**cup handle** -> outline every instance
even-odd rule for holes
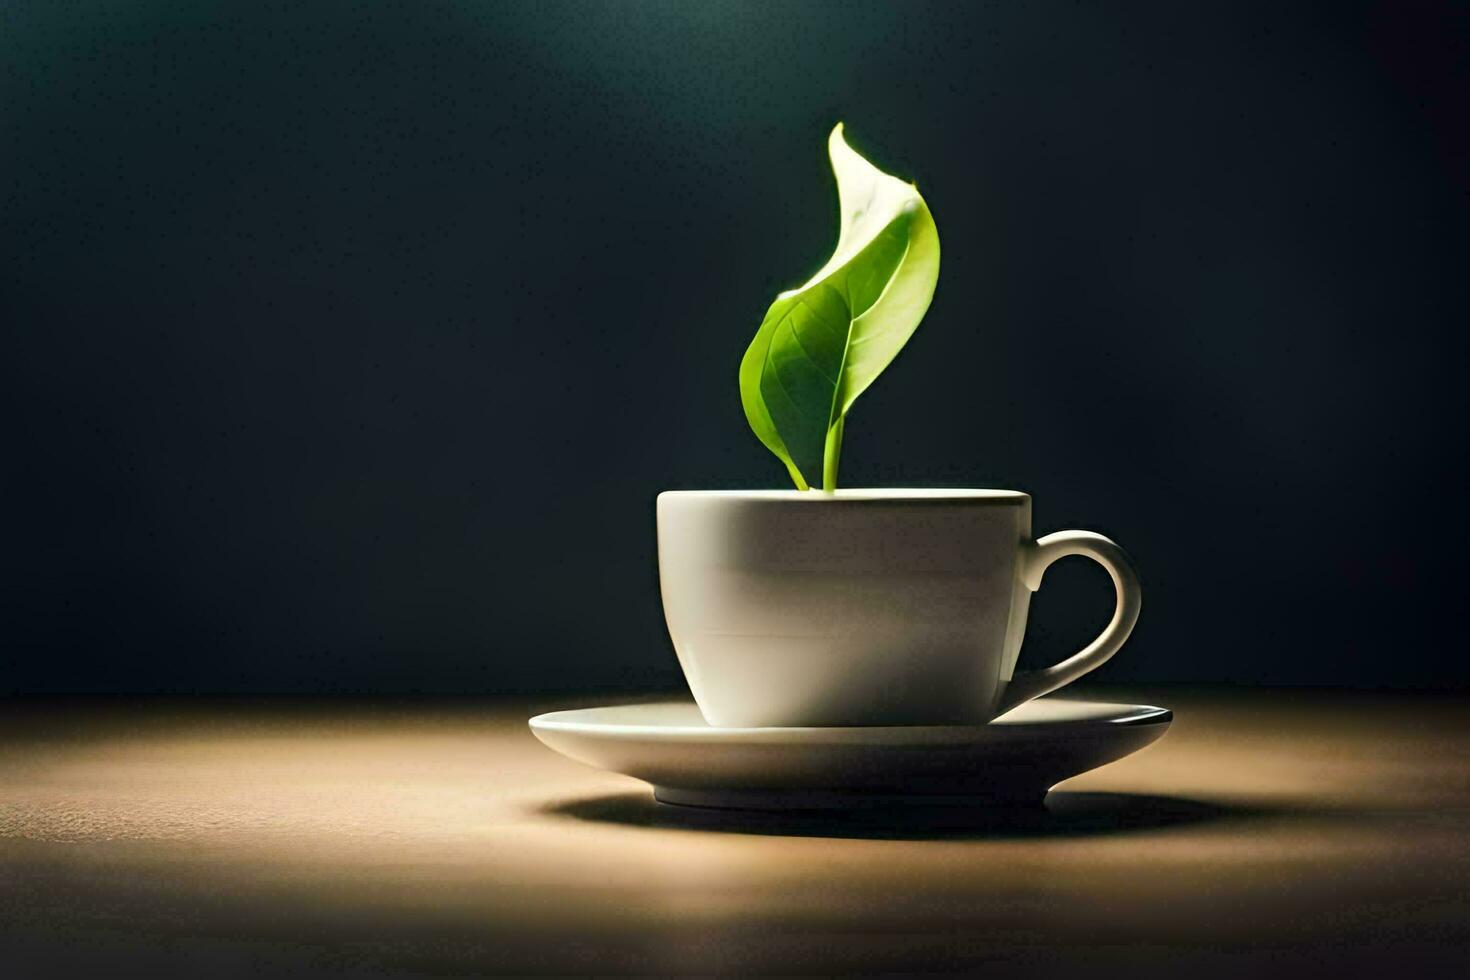
[[[1117,597],[1114,615],[1102,633],[1080,652],[1050,667],[1016,674],[1004,691],[996,715],[1002,714],[1023,703],[1061,688],[1103,664],[1121,648],[1136,624],[1141,606],[1141,591],[1135,570],[1125,552],[1109,538],[1090,531],[1068,530],[1046,535],[1022,550],[1022,575],[1025,586],[1033,592],[1039,590],[1045,570],[1059,558],[1084,554],[1105,567],[1113,580]]]

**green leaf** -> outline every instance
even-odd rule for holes
[[[835,489],[845,417],[851,406],[897,355],[919,324],[932,298],[939,269],[939,243],[933,218],[915,187],[880,171],[846,145],[840,122],[829,136],[829,153],[838,187],[841,227],[835,252],[818,273],[799,288],[779,294],[769,309],[740,365],[740,389],[746,416],[755,434],[785,464],[796,486],[804,491],[819,482],[827,490]]]

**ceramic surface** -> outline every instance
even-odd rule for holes
[[[661,493],[656,502],[660,583],[668,630],[694,697],[707,722],[728,727],[982,724],[1018,704],[1055,690],[1102,664],[1122,646],[1138,617],[1141,593],[1130,562],[1115,542],[1089,531],[1063,531],[1032,540],[1030,496],[1006,490],[854,490],[829,493],[790,491],[677,491]],[[1045,670],[1013,674],[1025,629],[1030,599],[1049,564],[1066,555],[1087,555],[1109,570],[1117,595],[1115,614],[1101,635],[1078,654]]]
[[[718,728],[709,726],[694,703],[670,702],[551,712],[529,720],[535,736],[555,751],[584,763],[651,782],[658,800],[679,804],[760,809],[881,805],[1007,805],[1039,803],[1052,785],[1130,754],[1157,740],[1171,724],[1172,712],[1158,707],[1053,699],[1027,702],[988,725],[817,728],[809,727]]]

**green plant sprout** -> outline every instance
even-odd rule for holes
[[[918,326],[930,304],[939,272],[939,242],[932,214],[914,186],[879,170],[848,146],[839,122],[829,135],[828,150],[838,189],[841,228],[835,252],[805,285],[779,294],[768,310],[740,365],[740,393],[748,422],[763,444],[783,462],[798,489],[807,490],[819,484],[828,492],[836,489],[845,417],[855,401],[888,366]]]

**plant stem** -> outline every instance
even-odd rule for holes
[[[845,416],[840,416],[837,420],[827,431],[824,449],[823,488],[824,492],[834,492],[837,488],[837,477],[840,458]]]

